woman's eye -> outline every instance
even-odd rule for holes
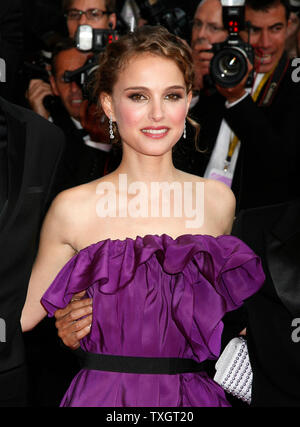
[[[132,94],[128,96],[130,97],[129,98],[132,100],[136,102],[146,100],[146,97],[144,95],[140,94]]]
[[[182,98],[182,95],[181,94],[171,93],[172,94],[167,94],[166,97],[166,99],[173,101],[176,101]]]

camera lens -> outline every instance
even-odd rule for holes
[[[239,73],[240,68],[240,64],[235,54],[229,54],[227,55],[222,57],[219,62],[220,74],[225,77],[225,76],[229,77],[234,76],[238,73]]]
[[[225,48],[218,52],[213,58],[210,65],[211,75],[214,81],[221,86],[227,88],[236,86],[243,78],[246,74],[248,69],[247,59],[243,51],[239,49],[235,48]]]

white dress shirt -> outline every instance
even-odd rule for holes
[[[209,178],[213,170],[218,170],[223,171],[225,162],[227,157],[229,145],[234,135],[233,131],[231,129],[227,123],[225,119],[223,119],[220,128],[217,139],[204,175],[205,178]],[[252,93],[254,93],[262,79],[264,74],[260,73],[255,76],[253,88],[247,88],[245,94],[238,100],[230,104],[227,100],[225,104],[226,108],[230,108],[242,101],[245,97]],[[240,149],[240,140],[236,147],[232,156],[230,164],[228,166],[228,174],[233,176],[235,169]]]

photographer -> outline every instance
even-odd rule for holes
[[[115,1],[116,0],[64,0],[63,4],[69,35],[73,39],[79,25],[89,25],[96,29],[114,29],[116,26]]]
[[[231,186],[238,200],[238,208],[245,208],[268,205],[293,199],[299,195],[299,187],[297,182],[299,178],[297,161],[299,153],[298,137],[300,130],[297,110],[300,98],[300,87],[291,80],[292,68],[284,50],[289,20],[289,10],[287,0],[247,0],[245,8],[245,22],[250,21],[250,43],[254,49],[254,65],[248,60],[248,70],[240,83],[228,88],[215,83],[218,93],[208,95],[205,88],[201,91],[200,100],[193,110],[193,115],[202,125],[199,148],[207,151],[202,158],[206,159],[199,165],[198,174],[221,180]],[[246,82],[254,67],[254,81],[251,88],[246,88]],[[241,31],[241,37],[247,42],[247,31]],[[213,1],[205,0],[203,7]],[[222,6],[220,2],[217,7],[222,11]],[[220,20],[217,25],[223,26]]]
[[[83,128],[82,123],[85,127],[85,120],[90,121],[86,128],[91,127],[91,118],[83,117],[82,110],[87,111],[83,104],[89,102],[83,98],[83,92],[79,82],[75,78],[70,81],[66,81],[65,74],[66,70],[70,72],[77,70],[85,64],[89,54],[80,51],[73,47],[72,39],[67,39],[58,44],[53,54],[52,65],[52,73],[50,80],[52,92],[56,96],[55,105],[56,114],[53,114],[52,121],[64,131],[66,139],[66,148],[63,156],[58,175],[56,180],[55,191],[57,193],[67,188],[83,184],[91,180],[101,177],[116,167],[118,159],[116,158],[110,142],[108,131],[108,124],[104,114],[95,116],[89,133]]]
[[[114,29],[116,25],[115,0],[63,0],[63,8],[69,35],[73,39],[77,29],[80,25],[89,25],[94,28],[101,29]],[[50,113],[42,102],[47,95],[53,95],[53,94],[50,84],[40,79],[32,79],[29,84],[26,95],[30,106],[33,110],[48,120]]]
[[[208,51],[212,48],[212,44],[224,41],[227,37],[228,33],[223,25],[222,18],[222,10],[220,7],[220,0],[202,0],[199,4],[194,15],[192,33],[191,45],[193,54],[193,58],[195,66],[195,76],[194,89],[199,90],[203,88],[203,76],[209,74],[209,67],[210,61],[214,54]]]

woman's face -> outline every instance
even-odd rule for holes
[[[114,87],[112,96],[106,96],[105,101],[101,99],[107,116],[112,116],[112,120],[117,122],[118,129],[122,139],[123,151],[130,148],[146,155],[160,155],[171,150],[183,133],[185,120],[192,94],[187,95],[185,82],[182,72],[173,60],[150,54],[143,54],[136,57],[131,58],[125,68],[120,72],[118,80]]]

